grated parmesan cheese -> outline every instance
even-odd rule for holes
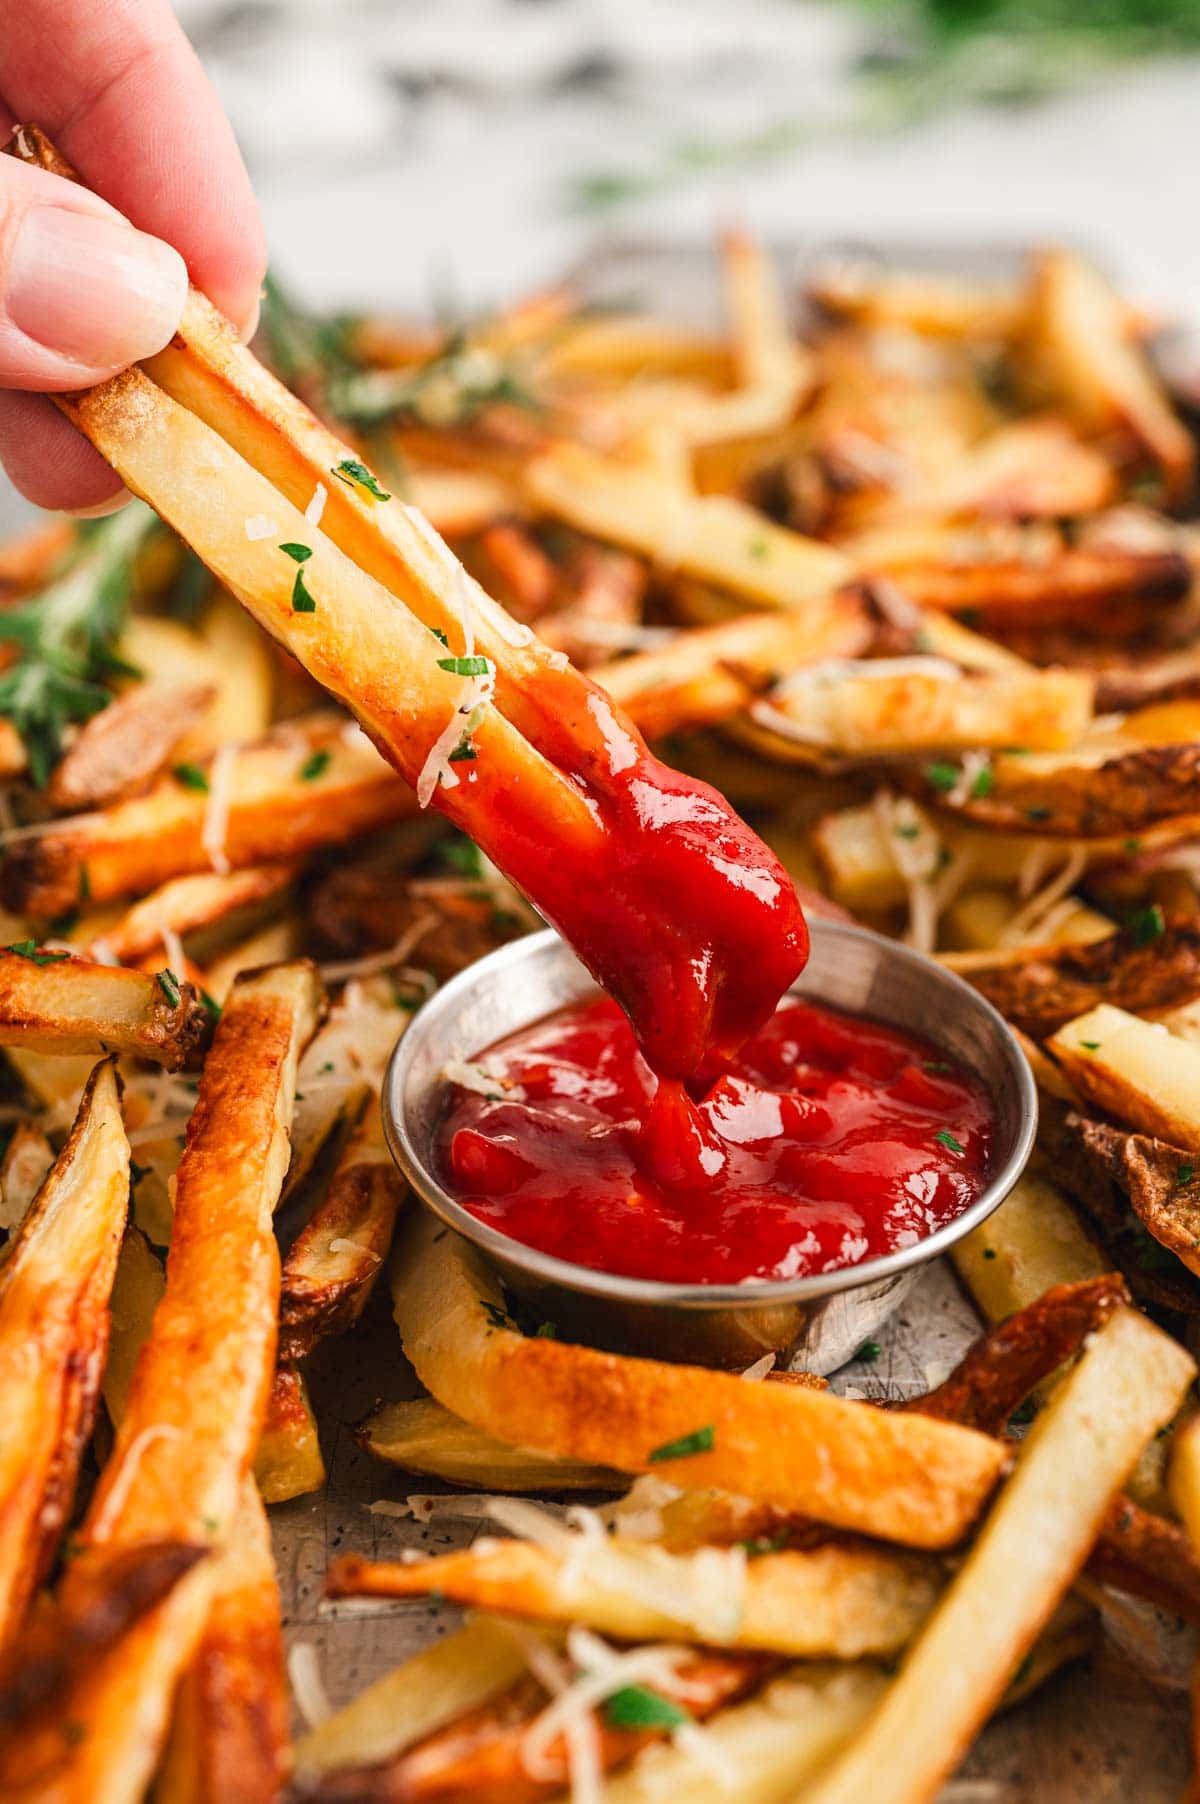
[[[244,523],[246,536],[250,542],[256,542],[277,536],[280,529],[276,521],[265,515],[260,514],[247,517]]]
[[[773,1351],[764,1355],[741,1373],[741,1379],[748,1381],[758,1381],[763,1379],[774,1369],[777,1356]]]
[[[231,867],[226,851],[226,843],[232,792],[232,782],[237,750],[235,746],[225,745],[216,752],[209,771],[209,788],[201,836],[201,844],[209,859],[211,868],[220,875],[228,875]]]
[[[308,1729],[315,1729],[332,1715],[332,1708],[322,1679],[317,1648],[313,1643],[301,1642],[293,1645],[289,1651],[287,1662],[288,1674],[297,1707]]]
[[[381,1257],[373,1248],[347,1237],[336,1237],[329,1242],[328,1251],[335,1254],[352,1252],[364,1254],[377,1263],[381,1263]]]
[[[490,1074],[480,1063],[457,1060],[451,1060],[444,1064],[440,1074],[445,1081],[491,1100],[511,1099],[515,1101],[524,1100],[523,1086]]]
[[[334,983],[372,976],[404,963],[410,953],[422,939],[438,925],[438,916],[431,911],[420,916],[389,949],[352,960],[328,962],[319,967],[321,978],[327,983]],[[430,973],[417,972],[418,977],[427,978],[437,987]]]
[[[1047,932],[1047,921],[1053,911],[1074,889],[1087,868],[1087,855],[1083,849],[1076,848],[1069,852],[1058,872],[1008,921],[999,936],[999,943],[1005,945],[1020,944],[1028,935]]]
[[[326,485],[318,481],[313,495],[304,512],[304,517],[307,524],[314,527],[319,528],[325,509],[328,498],[328,491]]]

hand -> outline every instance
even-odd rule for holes
[[[6,157],[0,158],[0,459],[17,489],[41,506],[100,511],[122,493],[113,472],[44,397],[48,392],[90,386],[164,347],[177,327],[190,278],[246,334],[253,329],[267,257],[256,203],[228,122],[166,0],[0,0],[0,142],[21,122],[39,123],[97,194]]]

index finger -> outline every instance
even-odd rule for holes
[[[257,205],[231,129],[198,59],[164,0],[22,0],[21,5],[0,5],[0,88],[12,118],[40,123],[91,186],[140,228],[173,244],[185,258],[193,280],[234,323],[245,328],[253,319],[266,263],[265,242]]]

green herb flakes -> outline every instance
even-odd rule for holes
[[[71,955],[67,952],[44,949],[40,948],[35,940],[29,939],[8,944],[7,950],[41,967],[58,962],[66,961]]]
[[[966,1149],[949,1130],[942,1128],[934,1136],[935,1140],[957,1155],[963,1155]]]
[[[165,968],[156,974],[156,980],[160,989],[170,1006],[175,1007],[181,1003],[181,990],[179,982],[175,975],[169,969]]]
[[[344,459],[332,468],[332,473],[348,486],[358,486],[380,501],[386,501],[392,498],[390,493],[383,490],[367,466],[357,459]]]
[[[711,1451],[715,1443],[715,1432],[711,1423],[662,1445],[649,1452],[648,1459],[651,1464],[693,1456]]]
[[[320,748],[311,753],[301,766],[299,773],[300,780],[307,783],[315,781],[324,774],[332,760],[332,752],[327,748]]]
[[[201,793],[209,793],[209,781],[205,772],[195,763],[181,763],[173,768],[172,774],[177,782],[185,788]]]

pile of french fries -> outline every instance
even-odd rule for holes
[[[455,334],[309,319],[269,296],[262,368],[194,295],[178,339],[146,367],[64,405],[142,499],[106,523],[42,528],[0,552],[3,1151],[0,1183],[0,1796],[71,1804],[281,1799],[702,1804],[915,1804],[934,1798],[988,1720],[1097,1645],[1115,1597],[1200,1625],[1200,1420],[1190,1406],[1200,1287],[1200,616],[1193,598],[1192,439],[1152,372],[1138,316],[1087,262],[1052,250],[1007,290],[832,264],[811,285],[800,330],[765,251],[739,234],[722,245],[729,324],[720,337],[546,293]],[[466,610],[495,687],[462,722],[473,759],[529,786],[563,844],[589,827],[559,770],[539,681],[569,658],[611,694],[667,757],[723,789],[777,851],[810,904],[897,934],[966,975],[1023,1035],[1044,1096],[1039,1155],[1009,1200],[953,1256],[987,1331],[946,1381],[897,1409],[762,1366],[742,1376],[592,1350],[524,1317],[467,1249],[408,1204],[381,1137],[379,1086],[390,1049],[437,984],[537,920],[497,868],[414,794],[455,685],[416,673],[417,633],[462,631]],[[465,1605],[467,1622],[331,1714],[305,1658],[286,1676],[269,1509],[326,1483],[305,1366],[350,1353],[375,1287],[422,1392],[358,1423],[386,1511],[403,1512],[407,1473],[464,1490],[495,1532],[435,1559],[333,1561],[327,1594],[403,1614],[412,1598]],[[593,1498],[566,1514],[528,1496]]]

